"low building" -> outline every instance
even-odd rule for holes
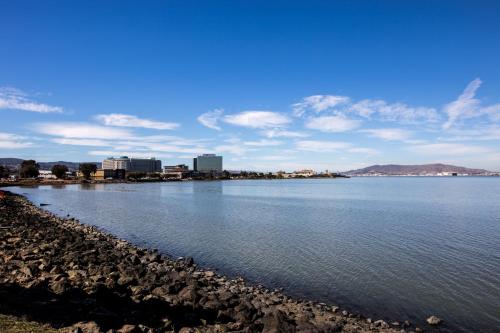
[[[161,160],[156,160],[154,157],[145,159],[139,158],[130,158],[126,156],[123,156],[118,158],[111,157],[106,159],[102,161],[102,169],[107,170],[113,170],[122,169],[128,172],[141,172],[150,173],[161,172]]]
[[[304,169],[302,170],[294,171],[293,173],[293,177],[312,177],[316,175],[316,173],[314,170],[308,169]]]
[[[189,172],[189,169],[187,165],[181,164],[179,165],[169,166],[165,166],[164,165],[162,174],[164,178],[173,179],[181,179],[185,177]]]
[[[51,172],[53,171],[47,170],[39,170],[39,174],[38,178],[45,179],[54,179],[58,178]]]
[[[125,179],[125,175],[126,173],[124,169],[118,169],[114,170],[110,169],[97,169],[95,173],[91,173],[90,178],[91,180],[95,180],[116,179]],[[77,177],[80,178],[84,178],[83,172],[79,171],[77,173]]]
[[[222,156],[217,156],[214,154],[203,154],[193,159],[193,167],[194,171],[204,173],[221,173],[223,170],[223,160]]]

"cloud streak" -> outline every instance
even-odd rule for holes
[[[334,116],[324,116],[312,118],[307,121],[305,126],[310,129],[318,130],[324,132],[344,132],[352,130],[360,126],[360,121],[356,120],[350,119],[342,115],[336,115]]]
[[[27,94],[18,89],[7,87],[0,87],[0,109],[18,110],[31,112],[44,113],[63,113],[63,108],[58,106],[53,106],[46,104],[37,102],[29,98]]]
[[[170,130],[178,128],[180,125],[176,123],[170,122],[165,122],[155,121],[147,119],[142,119],[136,116],[116,113],[110,114],[102,114],[95,116],[95,119],[107,126],[126,127],[132,127],[153,129],[162,130]]]
[[[0,132],[0,149],[19,149],[32,147],[34,145],[30,142],[26,141],[27,137],[21,136],[15,134]]]
[[[380,128],[378,129],[367,129],[361,130],[358,132],[366,133],[370,136],[373,137],[388,141],[401,141],[405,140],[409,138],[412,133],[404,129],[392,128]]]
[[[218,127],[218,122],[224,111],[223,109],[215,109],[215,110],[208,112],[204,113],[197,117],[197,121],[205,127],[219,131],[222,129],[219,125]]]
[[[229,124],[250,128],[256,129],[277,128],[283,127],[291,123],[291,119],[287,116],[283,114],[275,112],[267,111],[245,111],[240,113],[231,115],[226,115],[223,119],[223,121]]]

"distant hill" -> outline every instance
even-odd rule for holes
[[[375,165],[360,169],[349,171],[345,173],[352,176],[361,175],[436,175],[446,173],[452,173],[472,175],[484,175],[489,174],[492,172],[482,169],[473,169],[464,167],[442,164],[407,165],[397,165],[392,164],[388,165]]]
[[[53,165],[59,164],[66,165],[70,171],[78,170],[80,162],[55,161],[57,162],[38,162],[40,166],[40,169],[45,170],[49,170],[51,169]],[[23,160],[24,159],[12,158],[0,158],[0,165],[6,166],[10,168],[17,169],[21,164]],[[100,162],[89,162],[87,163],[92,163],[97,164],[99,168],[101,164]]]

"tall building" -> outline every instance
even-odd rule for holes
[[[223,168],[223,160],[222,156],[217,156],[214,154],[204,154],[193,159],[193,167],[194,171],[201,172],[222,172]]]
[[[128,172],[144,172],[148,173],[155,172],[161,172],[161,160],[157,160],[154,158],[144,159],[134,158],[130,158],[126,156],[121,156],[123,157],[115,158],[111,157],[102,161],[102,169],[106,170],[109,169],[113,170],[122,169]]]

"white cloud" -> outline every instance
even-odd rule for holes
[[[281,137],[286,138],[301,138],[309,136],[307,133],[298,132],[279,129],[269,129],[271,130],[266,130],[261,132],[261,134],[269,138]]]
[[[166,154],[159,152],[149,152],[127,151],[105,150],[95,150],[87,152],[88,155],[95,156],[107,157],[114,156],[127,156],[137,158],[153,158],[151,157],[160,158],[170,158],[175,157],[170,154]]]
[[[296,141],[296,148],[301,151],[324,152],[329,152],[343,150],[351,147],[352,145],[350,143],[342,142],[324,141],[306,140]]]
[[[369,136],[378,138],[389,141],[404,140],[408,139],[409,138],[411,134],[409,131],[401,129],[393,128],[380,128],[378,129],[370,129],[360,130],[360,132],[367,133]]]
[[[275,146],[283,144],[283,142],[282,141],[274,140],[260,139],[262,140],[254,141],[245,141],[244,144],[248,146]]]
[[[370,148],[356,147],[355,148],[351,148],[347,150],[348,152],[352,153],[356,153],[368,155],[376,155],[380,153],[378,150]]]
[[[437,139],[444,141],[489,141],[500,140],[500,126],[492,125],[494,126],[483,126],[475,127],[468,129],[463,129],[451,128],[445,133],[450,135],[452,136],[444,136]]]
[[[325,95],[314,95],[303,98],[301,102],[292,105],[294,115],[299,117],[305,114],[305,113],[309,108],[318,113],[325,110],[333,108],[336,106],[348,103],[350,102],[350,98],[345,96]]]
[[[412,123],[420,121],[435,122],[439,120],[439,116],[435,108],[423,107],[411,107],[403,103],[389,103],[383,100],[377,99],[365,99],[354,103],[348,96],[322,95],[314,95],[304,98],[301,102],[292,105],[294,116],[303,116],[309,109],[316,113],[327,111],[331,114],[345,116],[349,114],[365,118],[370,118],[376,116],[378,120],[387,121],[395,121]]]
[[[28,139],[25,137],[9,133],[4,133],[0,132],[0,149],[19,149],[32,147],[34,145],[30,142],[26,141]]]
[[[106,140],[92,139],[80,139],[60,138],[55,138],[50,141],[60,144],[66,145],[85,146],[97,146],[95,147],[111,146],[114,144],[113,143],[105,141]]]
[[[28,98],[28,95],[18,89],[6,87],[2,87],[0,90],[0,109],[7,109],[27,111],[31,112],[46,113],[60,113],[64,111],[62,107],[48,105],[34,101]]]
[[[446,112],[448,116],[448,120],[443,126],[444,129],[448,129],[460,118],[465,118],[477,116],[478,114],[480,102],[475,96],[477,89],[481,86],[482,82],[479,78],[477,78],[469,83],[463,92],[458,98],[458,99],[448,104],[444,108],[444,112]]]
[[[306,127],[310,129],[314,129],[319,130],[325,132],[343,132],[352,130],[360,126],[360,121],[351,119],[341,115],[336,115],[334,116],[325,116],[313,118],[309,119],[306,123]]]
[[[220,153],[227,153],[239,156],[243,156],[244,155],[250,150],[243,146],[239,144],[231,144],[229,145],[221,145],[217,146],[214,148],[215,152]]]
[[[34,129],[36,132],[52,136],[67,138],[94,139],[124,139],[133,135],[131,132],[127,130],[96,125],[85,123],[72,123],[60,122],[58,123],[41,123],[35,124]]]
[[[425,107],[411,107],[403,103],[394,103],[390,104],[383,100],[376,100],[366,99],[353,104],[348,107],[348,111],[365,118],[370,118],[373,116],[377,116],[379,120],[388,121],[410,122],[409,123],[420,121],[433,122],[438,121],[439,116],[436,110],[437,109]]]
[[[238,114],[230,115],[226,115],[223,119],[224,122],[234,125],[251,128],[277,128],[282,127],[290,123],[292,121],[285,115],[280,113],[268,111],[245,111]]]
[[[482,106],[480,100],[475,97],[477,91],[483,82],[478,78],[476,79],[470,82],[460,96],[454,101],[446,105],[443,110],[448,116],[448,120],[443,125],[443,129],[448,130],[461,120],[478,117],[485,116],[489,117],[491,121],[495,122],[500,121],[500,103],[487,106]]]
[[[153,129],[164,130],[169,130],[174,129],[180,126],[179,124],[170,122],[164,122],[156,121],[145,119],[138,118],[137,116],[123,114],[113,113],[111,114],[103,114],[95,116],[96,119],[105,125],[109,126],[126,127],[136,127]]]
[[[222,115],[224,111],[223,109],[215,109],[215,110],[201,114],[197,119],[199,123],[200,123],[204,126],[212,129],[220,131],[221,129],[219,125],[218,127],[218,121]]]
[[[436,143],[432,144],[417,145],[409,147],[410,150],[417,153],[427,155],[451,155],[456,156],[476,154],[481,154],[490,153],[494,151],[489,148],[480,146],[450,143]]]

